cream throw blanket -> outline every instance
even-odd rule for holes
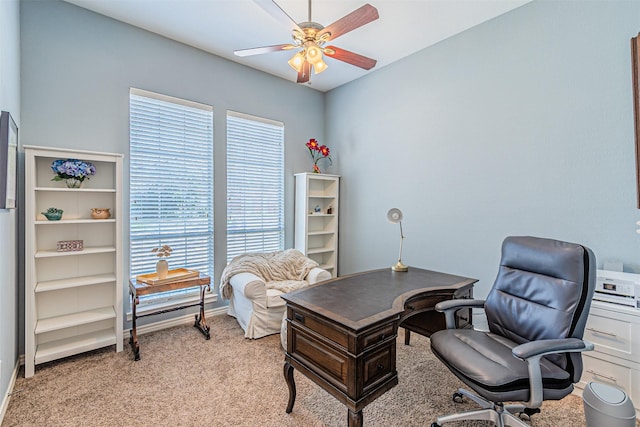
[[[224,299],[231,299],[232,289],[229,282],[233,275],[245,272],[252,273],[264,280],[268,289],[278,289],[284,293],[292,291],[309,285],[304,279],[313,268],[318,267],[318,263],[308,258],[296,249],[286,249],[288,250],[266,253],[254,253],[238,255],[224,268],[220,283],[220,293]]]

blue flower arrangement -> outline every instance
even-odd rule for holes
[[[96,169],[92,163],[74,159],[60,159],[53,161],[51,167],[52,171],[57,175],[51,181],[59,181],[69,179],[75,179],[81,182],[85,179],[89,179],[89,176],[95,175]]]

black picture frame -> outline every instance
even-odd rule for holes
[[[18,137],[18,129],[10,113],[4,110],[0,114],[0,209],[16,209],[17,179],[17,159]]]

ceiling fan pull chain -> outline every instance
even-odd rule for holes
[[[312,0],[308,0],[308,22],[312,22],[311,13],[311,4]]]

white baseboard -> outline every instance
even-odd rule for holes
[[[2,405],[0,407],[0,424],[1,426],[6,412],[8,407],[11,395],[13,392],[15,384],[21,364],[19,359],[15,365],[9,385],[6,393],[3,397],[2,401]],[[20,359],[24,360],[24,356]]]
[[[137,326],[137,334],[140,335],[161,330],[172,327],[187,324],[194,322],[194,314],[186,314],[181,316],[161,321],[151,323],[146,325]],[[227,313],[227,306],[206,310],[205,311],[205,319],[228,314]],[[23,353],[19,358],[18,367],[24,365],[25,357]],[[123,332],[123,336],[128,343],[129,333],[130,329],[125,329]],[[214,328],[211,332],[215,333]]]

